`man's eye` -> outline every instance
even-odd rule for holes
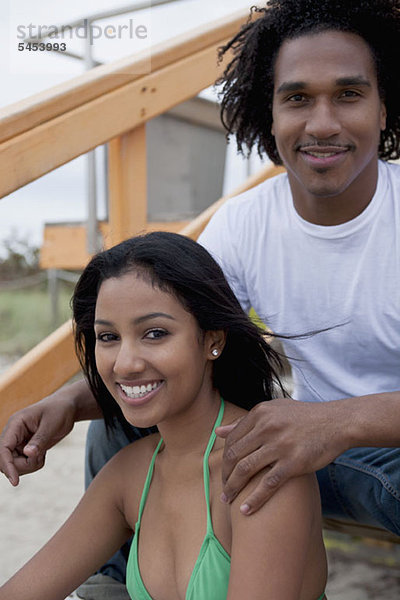
[[[353,90],[345,90],[342,94],[343,97],[348,98],[357,98],[359,95],[359,93]]]
[[[96,335],[96,340],[102,342],[109,342],[114,341],[118,338],[117,337],[115,334],[105,332],[107,333],[100,333]]]
[[[168,332],[166,330],[160,329],[153,329],[147,332],[146,331],[145,337],[149,339],[160,339],[168,335]]]
[[[295,94],[291,96],[287,99],[291,102],[297,103],[301,102],[306,99],[305,98],[304,95],[300,94]]]

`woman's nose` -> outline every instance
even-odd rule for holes
[[[145,361],[138,349],[134,344],[127,343],[129,344],[122,344],[116,357],[113,370],[117,375],[127,377],[131,375],[143,372],[145,368]]]

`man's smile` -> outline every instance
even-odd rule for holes
[[[310,166],[315,166],[324,167],[333,166],[342,161],[342,160],[352,148],[348,145],[339,145],[299,144],[296,149]]]

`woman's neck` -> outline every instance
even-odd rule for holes
[[[209,396],[201,400],[197,399],[194,403],[181,413],[168,420],[158,424],[160,434],[164,441],[164,448],[162,453],[165,458],[170,457],[175,460],[180,457],[191,455],[204,454],[205,447],[210,436],[220,408],[221,402],[220,396],[217,391],[213,391]]]

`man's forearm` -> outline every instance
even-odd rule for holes
[[[59,389],[49,396],[36,403],[21,409],[10,418],[0,437],[0,469],[8,478],[12,485],[18,485],[20,475],[35,472],[44,465],[46,452],[71,432],[76,421],[101,418],[101,412],[86,382],[82,380]]]
[[[102,418],[102,413],[85,379],[83,379],[64,387],[57,392],[57,401],[69,403],[71,404],[74,412],[74,422],[79,421],[97,419]]]
[[[337,424],[343,427],[343,433],[346,438],[346,444],[347,448],[356,447],[395,447],[400,446],[400,391],[354,397],[328,403],[332,411],[332,418],[337,413],[338,419]]]

